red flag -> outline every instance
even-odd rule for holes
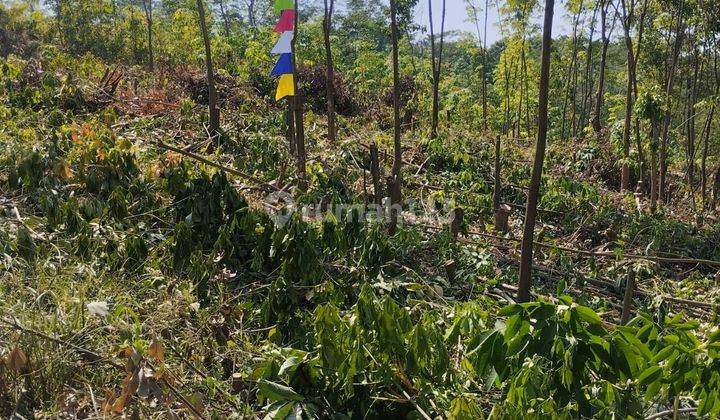
[[[280,18],[274,29],[275,32],[280,33],[293,30],[294,28],[295,13],[294,9],[288,9],[282,11]]]

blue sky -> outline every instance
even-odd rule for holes
[[[469,21],[464,0],[446,0],[446,20],[445,25],[446,31],[455,30],[467,31],[475,34],[476,30],[474,24]],[[563,2],[556,0],[554,12],[553,37],[569,33],[569,26],[565,8]],[[499,29],[497,25],[499,21],[498,9],[498,5],[492,5],[493,1],[490,1],[488,20],[488,28],[487,32],[489,45],[501,38]],[[416,23],[423,25],[429,29],[428,6],[427,0],[420,0],[415,11],[415,19]],[[441,14],[441,10],[442,0],[433,0],[434,27],[437,34],[439,33]],[[542,21],[542,10],[538,9],[534,17],[534,22],[540,26]],[[483,5],[484,1],[480,0]]]

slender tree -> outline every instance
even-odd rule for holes
[[[716,49],[713,53],[714,95],[716,99],[712,101],[704,129],[704,135],[703,150],[701,160],[701,191],[704,211],[711,209],[711,204],[708,198],[708,192],[707,187],[708,181],[707,164],[713,119],[715,115],[717,98],[720,93],[720,73],[718,69],[718,55]]]
[[[256,28],[255,7],[255,0],[246,0],[247,9],[248,13],[248,22],[251,28],[255,29]]]
[[[635,69],[636,71],[634,48],[630,32],[635,10],[635,0],[621,0],[622,23],[626,48],[627,74],[628,72],[625,103],[626,102],[623,136],[623,158],[621,168],[621,190],[626,191],[630,189],[630,171],[629,167],[631,136],[631,124],[633,105],[633,89],[635,82]]]
[[[601,20],[601,30],[602,48],[601,57],[598,80],[598,86],[595,101],[595,105],[592,116],[592,126],[595,133],[599,133],[602,129],[601,116],[604,92],[605,77],[607,57],[607,53],[610,41],[610,34],[612,31],[608,31],[607,25],[607,15],[610,4],[612,0],[601,0],[600,4]]]
[[[566,131],[567,109],[570,101],[571,91],[573,98],[572,103],[574,109],[574,103],[577,80],[577,71],[578,41],[578,29],[580,18],[582,14],[584,4],[583,0],[580,0],[578,8],[573,19],[572,42],[571,60],[568,66],[568,73],[570,77],[566,80],[566,84],[563,90],[564,94],[561,125],[561,138],[566,139]],[[574,121],[570,124],[574,126]]]
[[[686,154],[686,177],[693,210],[697,215],[697,209],[695,197],[695,168],[696,146],[696,114],[695,105],[697,101],[697,93],[698,77],[701,72],[700,53],[696,44],[693,48],[692,59],[691,63],[693,69],[692,76],[688,78],[687,94],[688,92],[686,127],[687,131]]]
[[[142,0],[142,4],[145,14],[146,18],[147,32],[148,54],[148,67],[150,72],[154,72],[154,64],[153,41],[153,0]]]
[[[394,133],[393,137],[394,143],[394,159],[392,168],[391,185],[391,204],[395,206],[399,205],[402,199],[401,187],[402,179],[402,156],[401,143],[400,120],[400,102],[399,70],[398,47],[398,34],[397,9],[396,0],[390,0],[391,28],[392,55],[393,77],[393,101]],[[394,234],[396,230],[398,214],[395,209],[391,209],[389,229],[390,233]]]
[[[546,0],[545,5],[541,56],[539,91],[538,121],[536,147],[532,174],[529,188],[524,227],[521,248],[521,257],[519,279],[518,302],[526,302],[530,300],[530,294],[532,271],[534,231],[537,213],[537,205],[544,162],[548,124],[548,100],[550,69],[554,0]]]
[[[334,78],[334,68],[332,52],[331,48],[330,35],[332,27],[332,17],[334,9],[334,0],[324,0],[324,8],[323,31],[326,65],[326,99],[328,126],[328,132],[327,137],[329,142],[334,142],[336,137],[336,120],[335,101]]]
[[[299,21],[298,4],[298,0],[294,0],[294,30],[293,39],[291,43],[292,69],[294,90],[294,94],[290,99],[292,102],[295,127],[294,131],[296,163],[297,167],[298,187],[302,192],[306,189],[306,158],[304,128],[304,119],[303,98],[300,94],[298,87],[297,56],[296,51],[296,41],[298,38],[298,25]]]
[[[675,12],[675,40],[669,65],[667,66],[665,82],[666,89],[665,93],[667,102],[663,119],[662,136],[660,144],[659,157],[659,201],[664,202],[667,198],[666,183],[667,163],[667,149],[669,137],[669,130],[672,118],[672,95],[675,78],[676,69],[682,45],[684,38],[685,26],[683,10],[684,6],[684,0],[680,0],[679,6]]]
[[[432,108],[431,131],[431,138],[437,137],[437,132],[439,121],[439,87],[441,74],[442,60],[444,41],[444,30],[446,10],[446,0],[442,0],[441,25],[441,30],[439,44],[436,49],[436,47],[433,18],[432,0],[428,0],[431,51],[432,69]]]
[[[209,126],[208,131],[213,137],[219,133],[220,117],[219,109],[217,107],[217,95],[214,82],[214,74],[209,35],[206,23],[205,12],[203,0],[196,0],[200,25],[205,51],[205,58],[207,74],[208,95],[209,117]]]
[[[586,123],[586,117],[590,103],[590,99],[592,95],[593,87],[593,62],[592,58],[593,54],[593,42],[598,11],[600,8],[600,2],[598,2],[594,9],[590,25],[588,44],[586,51],[586,60],[584,76],[582,88],[582,99],[579,118],[579,123],[573,127],[573,137],[577,136],[580,129],[584,128],[584,125],[580,125]],[[572,121],[576,121],[574,117]]]
[[[230,36],[230,23],[224,0],[217,0],[217,4],[218,4],[222,20],[223,20],[223,25],[226,38]]]

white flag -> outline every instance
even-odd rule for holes
[[[293,37],[293,31],[284,31],[280,36],[276,44],[272,50],[271,49],[271,54],[279,55],[280,54],[291,53],[291,45]]]

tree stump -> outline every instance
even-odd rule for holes
[[[511,207],[506,204],[501,204],[498,208],[495,213],[495,230],[499,232],[507,232],[510,230],[509,225],[509,218],[511,210]]]

